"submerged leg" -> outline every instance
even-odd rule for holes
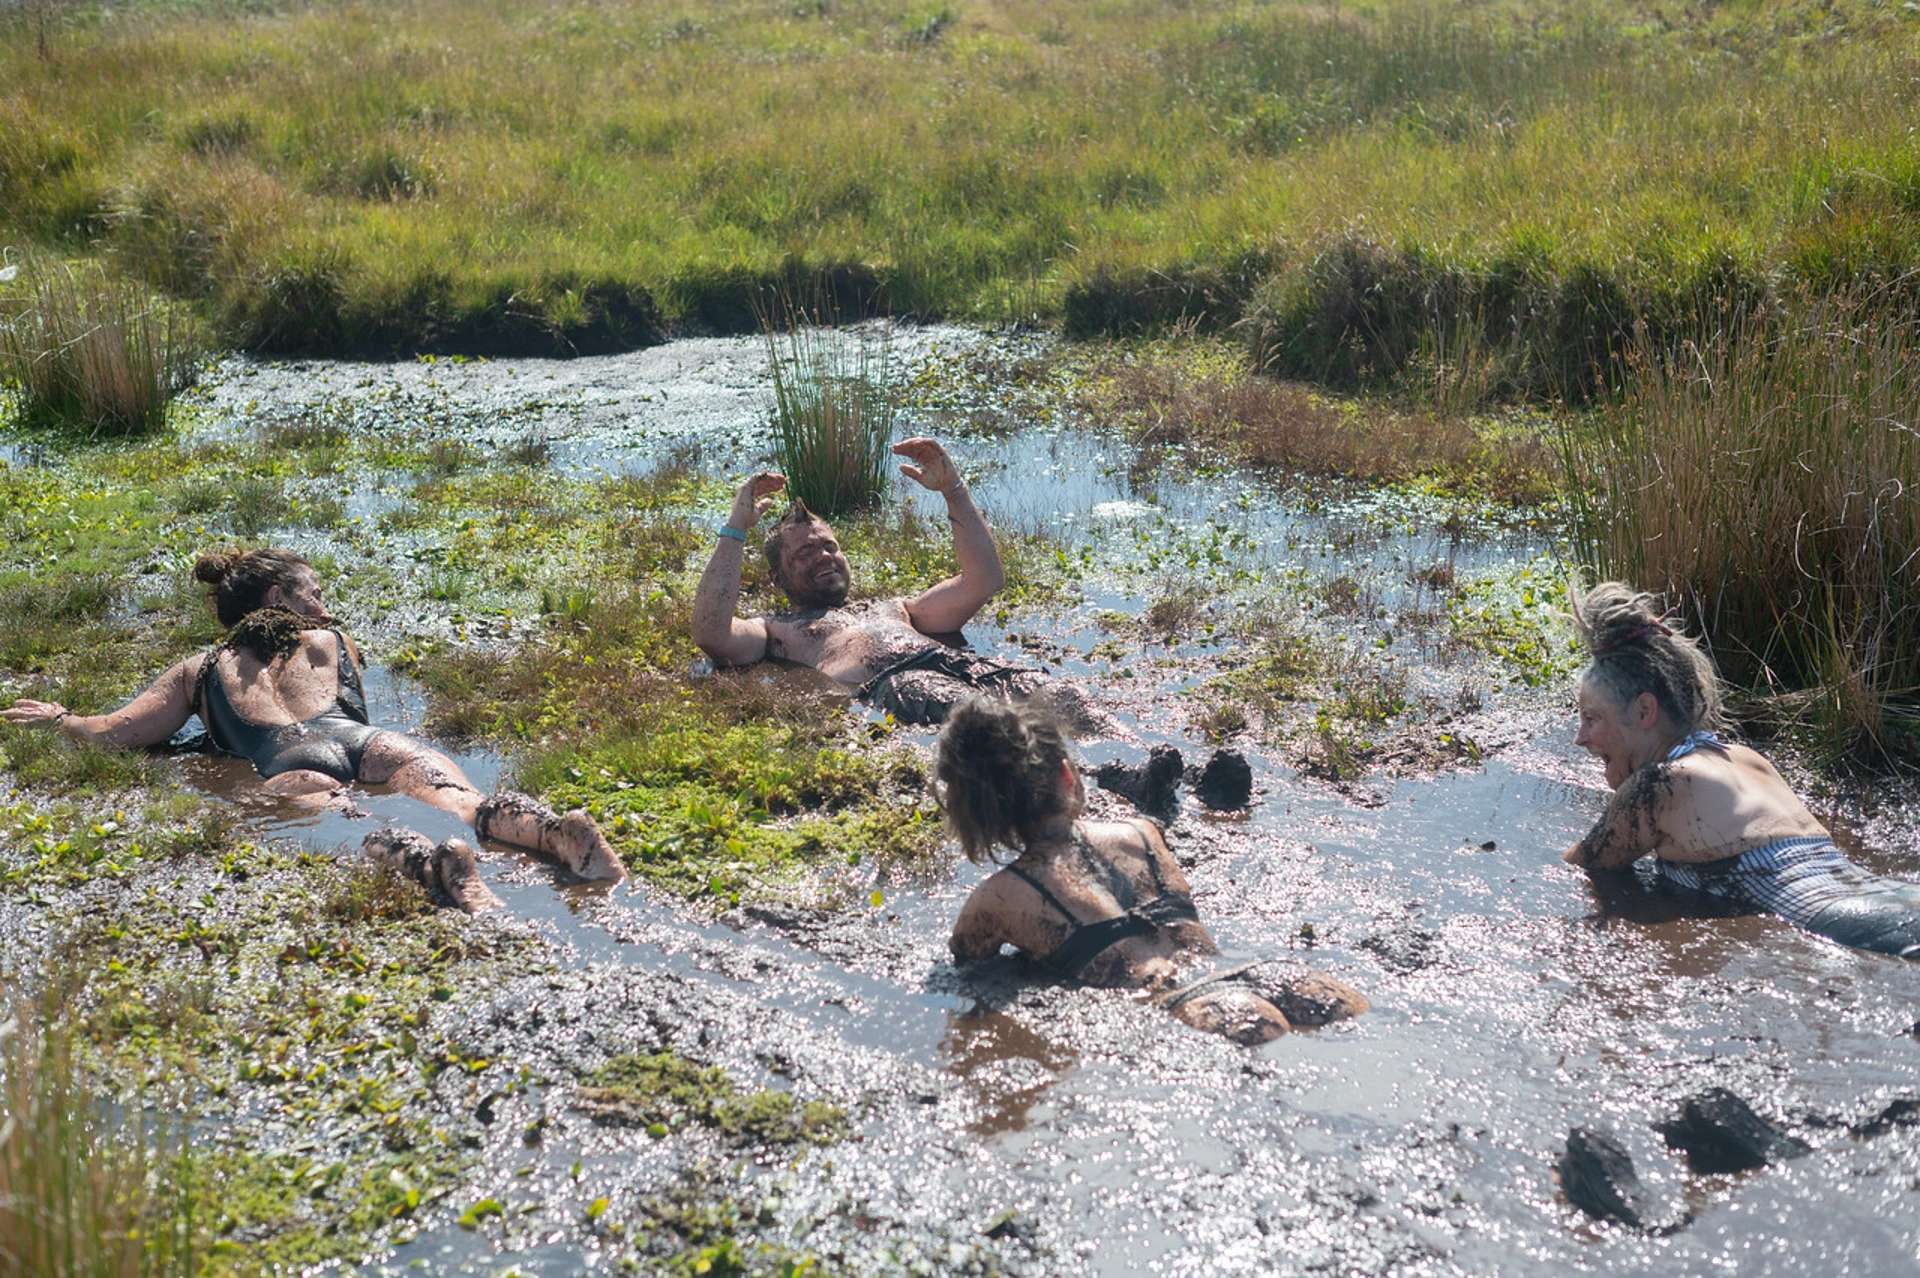
[[[296,769],[281,773],[262,782],[263,789],[310,807],[352,810],[353,806],[347,785],[327,773],[306,769]]]
[[[362,845],[364,853],[427,889],[431,893],[470,914],[504,904],[485,885],[480,876],[473,848],[457,837],[434,847],[425,836],[412,830],[385,828],[366,835]]]
[[[1276,1006],[1243,985],[1223,984],[1178,1001],[1169,1009],[1177,1018],[1194,1027],[1226,1037],[1239,1044],[1251,1046],[1270,1041],[1292,1028],[1287,1016]]]
[[[386,732],[369,743],[362,764],[362,779],[371,784],[386,783],[414,798],[462,818],[482,840],[494,839],[559,860],[581,878],[617,881],[626,877],[626,869],[589,815],[580,809],[562,815],[532,797],[514,792],[502,792],[489,798],[480,792],[449,757],[401,734]]]
[[[556,858],[582,878],[615,881],[624,879],[628,872],[595,822],[584,810],[576,809],[562,815],[529,795],[503,790],[480,803],[472,824],[481,839],[497,839]]]

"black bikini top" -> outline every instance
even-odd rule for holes
[[[1064,979],[1076,979],[1098,956],[1123,939],[1159,931],[1177,922],[1198,922],[1198,916],[1190,894],[1168,890],[1150,842],[1140,833],[1140,853],[1145,858],[1157,895],[1144,902],[1137,902],[1131,880],[1107,859],[1095,854],[1082,832],[1076,826],[1071,843],[1083,865],[1101,879],[1123,911],[1120,915],[1089,922],[1080,921],[1057,897],[1032,876],[1012,865],[1006,868],[1030,886],[1074,927],[1065,942],[1040,961]]]
[[[283,746],[289,728],[313,724],[323,719],[343,717],[362,725],[370,724],[360,673],[351,656],[344,634],[337,628],[330,629],[337,642],[337,692],[334,704],[299,725],[261,725],[244,718],[234,707],[221,679],[217,675],[219,648],[211,649],[200,671],[195,706],[213,744],[225,752],[252,760],[257,766],[276,755]]]

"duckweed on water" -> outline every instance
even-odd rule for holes
[[[671,1052],[617,1056],[585,1079],[578,1093],[581,1105],[599,1121],[645,1127],[660,1135],[691,1122],[710,1128],[732,1141],[744,1144],[830,1143],[845,1134],[846,1116],[838,1107],[823,1101],[800,1102],[788,1093],[766,1090],[743,1095],[722,1068],[700,1066]]]

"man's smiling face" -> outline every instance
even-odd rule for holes
[[[846,601],[851,585],[850,566],[831,529],[825,522],[816,521],[785,533],[778,582],[796,607],[806,609],[838,607]]]

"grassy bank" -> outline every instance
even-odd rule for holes
[[[150,282],[205,303],[237,343],[260,348],[599,349],[650,340],[670,323],[742,329],[767,287],[825,278],[840,308],[1063,322],[1071,332],[1120,331],[1183,316],[1209,326],[1248,316],[1254,345],[1276,368],[1344,383],[1407,376],[1480,386],[1488,393],[1580,393],[1605,380],[1633,317],[1670,325],[1786,279],[1820,289],[1899,273],[1915,263],[1916,165],[1908,134],[1920,27],[1901,6],[1868,0],[1658,11],[1595,0],[1545,6],[1393,0],[1333,5],[948,3],[495,5],[417,0],[404,4],[177,5],[63,10],[42,58],[23,8],[0,55],[0,178],[8,235],[70,253],[109,253]]]

